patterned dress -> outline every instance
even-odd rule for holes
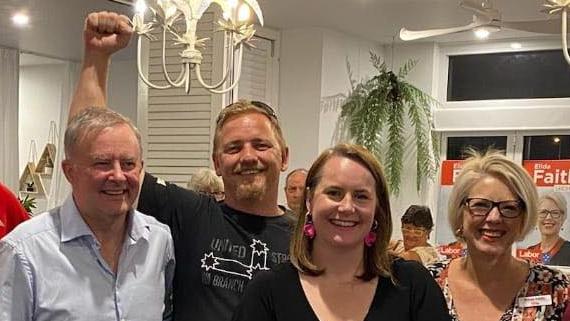
[[[510,306],[498,321],[523,321],[523,315],[533,314],[533,321],[561,321],[566,308],[570,301],[569,294],[570,281],[566,275],[559,271],[539,264],[531,264],[528,277],[524,285],[518,292]],[[453,321],[460,321],[454,305],[453,297],[448,284],[448,271],[451,260],[440,261],[427,267],[442,289],[446,300],[449,311]],[[521,298],[536,296],[541,295],[551,296],[553,305],[547,305],[527,307],[523,307],[525,300]]]

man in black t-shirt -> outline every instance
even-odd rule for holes
[[[220,205],[212,198],[179,187],[146,173],[143,181],[139,198],[138,209],[142,212],[153,216],[170,226],[175,244],[176,268],[174,283],[174,320],[221,321],[229,320],[240,299],[246,285],[259,271],[266,270],[288,259],[288,247],[290,231],[290,222],[277,207],[279,174],[288,167],[288,151],[275,112],[268,106],[259,102],[240,101],[225,108],[217,118],[212,157],[217,174],[222,176],[226,193],[225,202]],[[106,76],[111,54],[127,45],[132,32],[126,17],[106,12],[89,14],[85,23],[85,55],[79,82],[70,109],[70,118],[87,106],[106,106]]]

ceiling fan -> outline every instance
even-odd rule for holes
[[[473,13],[473,19],[470,24],[462,26],[438,29],[418,30],[409,30],[403,27],[400,31],[400,39],[406,41],[414,40],[443,35],[457,33],[470,30],[477,31],[482,30],[486,33],[497,31],[504,29],[519,30],[529,32],[548,34],[561,34],[561,19],[557,18],[544,20],[522,21],[506,21],[502,19],[500,11],[494,8],[490,0],[462,0],[459,6]]]

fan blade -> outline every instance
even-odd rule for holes
[[[476,17],[475,21],[468,25],[457,27],[437,29],[433,29],[417,31],[409,30],[403,27],[400,31],[400,39],[404,41],[408,41],[425,38],[443,35],[449,34],[456,33],[469,30],[487,24],[491,21],[484,20],[479,17]]]
[[[501,26],[508,29],[518,30],[536,33],[551,34],[561,34],[562,30],[561,25],[561,19],[550,19],[548,20],[524,21],[504,21],[500,22]]]

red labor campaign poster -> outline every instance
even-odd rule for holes
[[[454,258],[465,255],[466,253],[465,245],[457,241],[457,240],[449,226],[447,212],[448,200],[456,178],[461,171],[463,162],[462,160],[444,160],[441,165],[440,188],[438,202],[437,214],[435,218],[436,222],[436,231],[435,242],[439,255],[443,258]]]
[[[566,202],[570,202],[570,160],[528,160],[523,162],[523,166],[528,172],[536,186],[540,196],[554,191],[559,192],[566,198]],[[538,218],[537,224],[525,238],[524,240],[516,244],[516,253],[518,257],[529,261],[550,264],[550,260],[561,247],[554,247],[549,250],[541,249],[540,243],[542,235],[543,224],[553,224],[545,219]],[[570,226],[568,225],[567,214],[559,220],[561,220],[561,224],[559,232],[559,236],[566,240],[570,240]],[[570,260],[567,262],[555,263],[559,265],[566,265],[570,266]],[[549,220],[552,221],[552,217],[549,214]],[[567,207],[564,212],[568,213]]]

